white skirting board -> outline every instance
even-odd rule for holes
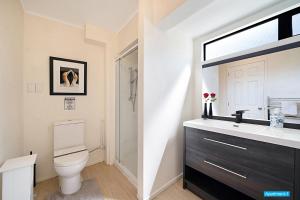
[[[175,184],[178,180],[182,178],[183,174],[182,173],[180,174],[169,181],[157,190],[150,195],[150,196],[143,199],[142,197],[138,196],[138,199],[141,200],[151,200],[158,196],[161,193],[168,189],[171,185]]]
[[[115,161],[114,165],[119,169],[124,176],[126,176],[126,177],[129,181],[131,183],[137,188],[137,178],[125,167],[121,164],[119,162]]]
[[[103,162],[105,160],[104,156],[105,158],[105,151],[101,149],[98,149],[90,153],[89,154],[89,159],[86,166],[90,166],[95,164]]]

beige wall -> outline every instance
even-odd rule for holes
[[[0,166],[6,159],[18,156],[22,153],[23,148],[22,143],[23,139],[22,134],[22,72],[23,26],[23,12],[19,0],[1,0],[0,3],[0,57],[0,89],[1,93],[0,104],[0,158]],[[1,193],[1,178],[0,176],[0,195]]]
[[[105,132],[106,138],[105,136],[106,142],[106,163],[110,165],[114,163],[115,155],[115,129],[116,131],[115,122],[115,87],[116,74],[115,67],[115,58],[117,50],[117,34],[115,33],[93,25],[86,25],[85,33],[86,41],[93,44],[98,44],[102,45],[105,49]]]
[[[31,151],[38,154],[37,169],[37,179],[40,181],[51,177],[55,175],[52,156],[53,154],[53,122],[61,120],[78,119],[82,119],[86,121],[86,144],[89,149],[99,146],[100,142],[100,136],[104,131],[104,125],[105,111],[104,107],[105,99],[105,77],[104,62],[105,58],[103,46],[86,43],[85,38],[85,33],[83,29],[76,28],[42,18],[26,14],[24,26],[24,92],[24,153]],[[53,56],[71,59],[87,61],[87,81],[88,85],[87,90],[87,96],[76,96],[76,111],[64,111],[64,96],[49,96],[49,56]],[[103,161],[104,155],[102,151],[96,151],[90,155],[90,163]],[[42,90],[37,93],[29,93],[27,90],[27,83],[37,83]]]
[[[119,53],[125,49],[134,42],[138,39],[138,15],[135,15],[125,27],[124,26],[118,34],[117,37],[117,43],[118,45],[117,49],[117,53]]]
[[[18,155],[22,152],[22,109],[22,64],[23,56],[22,58],[23,40],[23,12],[20,4],[18,0],[1,0],[0,15],[0,71],[0,86],[1,90],[0,107],[1,112],[0,113],[0,164],[2,164],[5,159]]]

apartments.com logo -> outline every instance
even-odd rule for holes
[[[264,191],[264,196],[265,198],[269,198],[273,197],[271,198],[278,197],[290,197],[291,195],[290,191]]]

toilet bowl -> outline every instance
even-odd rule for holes
[[[54,166],[56,171],[59,176],[59,180],[61,192],[64,194],[72,194],[78,191],[81,187],[81,180],[80,173],[86,165],[89,155],[87,150],[83,150],[81,151],[77,151],[73,152],[71,151],[68,153],[64,155],[59,155],[54,158]]]
[[[59,182],[60,188],[62,193],[67,195],[72,194],[78,191],[81,187],[81,178],[80,173],[86,165],[89,157],[89,153],[87,149],[84,144],[84,121],[80,120],[71,120],[63,122],[58,122],[54,124],[54,157],[53,159],[55,171],[56,171],[59,177]]]

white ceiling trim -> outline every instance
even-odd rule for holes
[[[84,29],[84,26],[79,26],[81,25],[74,24],[67,22],[66,21],[51,17],[44,15],[39,14],[34,12],[24,10],[24,13],[35,16],[39,17],[52,21],[56,22],[69,26],[74,27],[72,28]]]
[[[43,15],[33,12],[29,11],[26,11],[25,8],[23,0],[20,0],[20,2],[22,6],[24,13],[35,16],[43,18],[48,20],[53,21],[64,24],[68,26],[70,26],[74,28],[84,29],[84,26],[81,26],[74,24],[58,19]]]
[[[50,20],[59,22],[70,26],[83,29],[86,24],[92,24],[96,26],[110,31],[111,32],[117,33],[123,29],[138,13],[138,0],[127,0],[128,2],[121,0],[92,0],[90,4],[82,0],[72,2],[71,0],[66,0],[62,1],[58,0],[47,0],[43,1],[33,0],[19,0],[23,8],[24,12],[28,14],[45,18]],[[66,6],[70,5],[71,10],[66,10],[61,7],[56,10],[50,10],[55,8],[55,2],[65,7]],[[115,8],[115,4],[119,4],[124,6],[123,8],[121,7]],[[100,11],[95,8],[100,6]],[[121,11],[116,13],[111,13],[117,11]]]
[[[21,2],[23,8],[24,13],[35,16],[43,18],[49,20],[61,23],[75,28],[84,29],[84,26],[82,26],[75,24],[70,23],[63,20],[51,17],[44,15],[39,14],[34,12],[28,11],[27,12],[24,8],[24,6]],[[135,11],[134,11],[117,32],[118,33],[124,28],[125,28],[128,23],[138,14],[138,10],[137,10]],[[21,1],[22,3],[22,0],[20,0]]]

